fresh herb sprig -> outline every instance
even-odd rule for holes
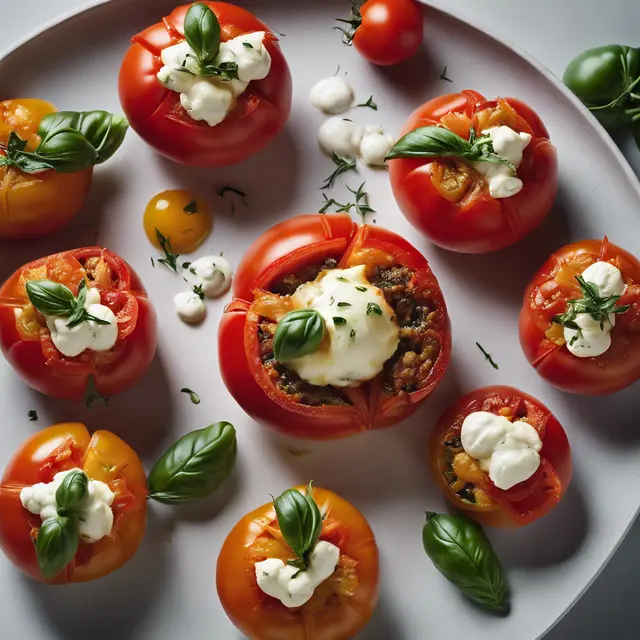
[[[363,182],[356,191],[347,185],[347,189],[355,196],[354,202],[343,204],[332,198],[329,198],[323,193],[324,202],[319,211],[320,214],[327,212],[331,207],[335,207],[334,211],[338,213],[343,212],[350,213],[352,209],[359,215],[363,222],[366,222],[366,214],[376,212],[369,204],[368,199],[368,193],[364,191],[365,182]]]
[[[156,227],[156,236],[165,256],[164,258],[159,258],[158,262],[165,265],[176,273],[178,272],[178,262],[179,254],[174,254],[171,243],[170,237],[165,237]]]
[[[357,107],[369,108],[376,111],[378,110],[378,105],[374,102],[372,94],[366,102],[355,105],[357,109]]]
[[[342,40],[345,45],[352,46],[354,37],[357,30],[362,25],[362,17],[357,0],[348,0],[351,10],[350,16],[346,19],[337,18],[336,21],[348,25],[347,29],[341,26],[335,26],[334,29],[342,33]]]
[[[453,81],[447,76],[447,72],[448,68],[449,67],[445,66],[439,77],[440,80],[443,80],[452,83]]]
[[[476,345],[481,352],[494,369],[498,370],[499,368],[498,364],[494,361],[492,357],[483,347],[479,342],[476,342]]]
[[[189,395],[192,404],[196,405],[200,404],[201,400],[200,396],[194,391],[188,388],[183,388],[179,391],[188,395]]]
[[[356,160],[342,157],[333,152],[332,157],[333,162],[337,167],[329,177],[325,179],[321,188],[322,190],[331,189],[334,185],[337,178],[341,175],[350,171],[357,171],[356,166]]]
[[[93,404],[93,403],[98,402],[106,406],[107,406],[109,402],[109,398],[106,396],[104,396],[96,389],[94,377],[95,376],[91,375],[88,378],[84,396],[83,400],[86,408],[90,408]]]
[[[394,145],[386,156],[387,160],[402,158],[453,157],[471,161],[503,164],[516,174],[516,167],[507,159],[495,153],[491,136],[477,136],[473,126],[468,140],[443,127],[435,126],[418,127],[404,136]]]

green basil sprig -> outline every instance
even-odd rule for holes
[[[279,322],[276,329],[273,346],[275,359],[281,362],[287,362],[314,352],[319,346],[324,336],[325,328],[325,321],[318,311],[310,309],[303,309],[287,313]]]
[[[161,503],[170,504],[188,503],[206,496],[216,490],[228,477],[233,469],[237,452],[236,431],[229,422],[219,422],[202,429],[191,432],[181,438],[168,449],[154,465],[148,479],[150,493],[149,497]]]
[[[87,492],[88,484],[88,479],[85,473],[78,470],[74,470],[66,475],[56,492],[57,515],[46,519],[39,529],[35,544],[36,554],[42,576],[47,580],[55,578],[71,561],[77,552],[79,541],[78,509]]]
[[[296,560],[289,562],[302,569],[306,568],[307,556],[309,552],[313,550],[322,532],[323,519],[317,504],[313,498],[312,483],[310,482],[304,495],[296,489],[289,489],[275,499],[274,504],[279,527],[284,538],[296,556]]]
[[[490,611],[505,614],[509,612],[508,587],[502,566],[482,528],[475,521],[460,515],[437,514],[427,511],[427,520],[423,528],[422,537],[425,551],[437,569],[469,598]]]
[[[6,154],[0,158],[0,165],[14,165],[23,172],[34,173],[50,170],[66,173],[78,172],[95,165],[103,163],[115,153],[124,140],[129,124],[126,118],[103,111],[75,112],[69,110],[46,115],[39,124],[38,134],[42,140],[34,152],[25,151],[27,142],[21,139],[15,132],[11,132],[6,147],[1,147]]]
[[[406,134],[393,146],[387,155],[385,159],[408,158],[453,157],[471,161],[503,164],[515,173],[517,168],[507,159],[494,153],[492,140],[490,136],[477,137],[475,130],[471,128],[469,141],[445,128],[436,126],[427,126],[418,128]]]
[[[84,306],[87,293],[85,278],[79,282],[77,297],[63,284],[47,280],[32,280],[26,282],[26,290],[29,300],[38,311],[46,316],[59,316],[68,317],[67,327],[71,328],[86,321],[91,321],[101,325],[106,325],[110,323],[89,313]]]

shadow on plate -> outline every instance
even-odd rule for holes
[[[85,583],[51,587],[23,577],[35,609],[40,609],[49,621],[51,640],[84,640],[88,638],[116,638],[120,640],[129,640],[139,636],[139,631],[144,628],[160,590],[169,578],[166,538],[150,510],[148,517],[147,533],[142,545],[132,560],[120,569],[101,579]]]
[[[358,640],[407,640],[408,636],[401,630],[401,625],[397,618],[398,618],[397,612],[392,608],[385,598],[384,591],[383,591],[372,616],[364,630],[357,636]]]

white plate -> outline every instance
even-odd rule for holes
[[[0,469],[28,434],[57,421],[82,420],[93,429],[110,428],[128,440],[149,463],[179,434],[225,418],[238,428],[240,453],[236,474],[218,494],[201,505],[176,510],[151,505],[148,535],[141,551],[128,565],[100,582],[51,589],[22,577],[7,561],[0,561],[0,615],[7,638],[73,638],[236,639],[240,636],[226,618],[215,593],[215,562],[223,538],[240,516],[291,485],[311,479],[338,492],[361,509],[374,527],[382,557],[382,592],[378,608],[362,639],[417,640],[450,636],[501,639],[541,636],[569,608],[610,557],[639,508],[635,487],[640,459],[640,430],[637,425],[637,386],[607,399],[576,398],[556,392],[540,380],[521,354],[517,337],[517,316],[525,283],[551,251],[571,240],[604,235],[640,255],[640,188],[625,161],[591,116],[540,66],[461,20],[436,9],[426,9],[426,49],[408,65],[385,70],[369,66],[332,31],[332,19],[346,12],[341,0],[275,0],[244,3],[279,32],[294,76],[294,110],[286,130],[270,148],[238,167],[210,172],[176,166],[158,157],[131,132],[118,156],[97,171],[92,194],[83,214],[63,233],[36,242],[0,244],[0,277],[4,278],[25,261],[61,250],[100,242],[127,258],[141,275],[160,314],[160,354],[139,386],[88,412],[81,407],[43,397],[27,389],[4,361],[0,362]],[[407,115],[427,97],[471,87],[489,96],[512,94],[530,103],[542,116],[559,151],[561,184],[557,203],[544,227],[517,246],[494,255],[464,256],[437,250],[415,232],[396,209],[385,173],[363,170],[377,222],[405,235],[428,256],[444,290],[453,322],[454,348],[450,371],[432,399],[413,419],[398,427],[336,443],[296,445],[310,452],[302,457],[292,456],[286,444],[249,420],[226,392],[217,370],[216,331],[225,300],[212,304],[206,325],[196,330],[180,324],[171,311],[171,298],[182,286],[181,278],[149,261],[153,251],[143,234],[141,216],[148,198],[164,188],[189,187],[209,197],[217,212],[215,229],[205,248],[221,251],[236,265],[248,243],[274,223],[301,212],[316,211],[321,201],[320,184],[333,167],[317,150],[315,136],[323,117],[307,103],[308,90],[315,81],[333,74],[339,64],[364,102],[372,94],[381,110],[358,109],[351,115],[364,124],[381,123],[396,133]],[[513,609],[508,619],[497,619],[472,607],[437,573],[423,553],[420,536],[425,509],[444,509],[444,500],[432,484],[425,465],[427,431],[442,409],[464,391],[493,383],[514,384],[545,401],[565,425],[573,448],[575,472],[571,488],[556,512],[520,532],[488,532],[510,575]],[[59,108],[119,110],[116,85],[118,69],[130,36],[169,12],[175,1],[111,0],[37,34],[0,62],[2,97],[35,96],[52,100]],[[229,203],[214,196],[216,186],[233,184],[247,191],[251,207],[229,214]],[[479,340],[500,363],[495,372],[475,347]],[[198,407],[178,391],[187,385],[204,398]],[[39,423],[27,422],[28,409],[38,409]],[[453,84],[438,79],[445,64]]]

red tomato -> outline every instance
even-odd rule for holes
[[[235,626],[251,640],[346,640],[355,636],[368,622],[377,604],[379,585],[378,551],[372,530],[362,514],[349,503],[330,491],[314,487],[313,494],[322,514],[326,514],[320,539],[325,540],[339,547],[341,552],[339,564],[333,575],[316,588],[311,600],[301,607],[290,609],[282,605],[280,601],[265,594],[257,585],[254,564],[268,558],[293,559],[293,554],[280,533],[273,503],[268,503],[251,512],[239,521],[227,537],[218,556],[216,575],[217,591],[224,610]],[[305,488],[297,487],[303,493]]]
[[[34,545],[41,522],[40,516],[32,514],[21,506],[20,495],[21,488],[41,482],[51,482],[56,473],[74,468],[81,468],[90,479],[105,482],[116,495],[112,508],[114,512],[114,524],[110,535],[93,544],[81,541],[75,558],[51,583],[60,584],[89,581],[107,575],[125,564],[136,552],[144,535],[146,524],[146,476],[138,455],[125,443],[111,432],[99,430],[91,436],[84,425],[77,423],[63,423],[44,429],[28,439],[10,462],[3,476],[0,494],[0,549],[17,568],[35,580],[44,581],[40,573]]]
[[[586,240],[568,245],[556,251],[538,271],[526,289],[519,324],[520,342],[525,355],[541,377],[558,388],[571,393],[586,395],[602,395],[615,392],[631,384],[640,378],[640,261],[628,252],[605,240]],[[631,305],[628,312],[616,315],[616,323],[611,333],[611,346],[605,353],[597,357],[584,358],[571,355],[565,344],[563,327],[552,322],[553,316],[566,312],[567,300],[582,297],[581,290],[575,278],[597,260],[609,262],[620,269],[627,288],[617,305]]]
[[[262,149],[278,135],[286,123],[291,109],[292,85],[289,68],[274,35],[266,25],[245,9],[222,2],[203,2],[216,14],[221,26],[221,38],[223,42],[249,32],[266,31],[265,45],[272,59],[270,72],[265,79],[251,82],[225,120],[213,127],[202,121],[194,121],[181,106],[179,93],[169,90],[160,84],[156,76],[163,65],[160,58],[161,50],[184,40],[183,22],[190,5],[178,6],[169,16],[133,37],[131,45],[123,61],[119,77],[119,93],[122,107],[133,128],[143,140],[164,156],[182,164],[216,167],[239,163]]]
[[[118,256],[109,250],[98,247],[88,247],[52,255],[29,263],[16,271],[0,289],[0,349],[14,369],[31,387],[47,395],[68,399],[79,400],[83,398],[91,381],[102,396],[111,396],[134,384],[142,377],[153,359],[157,343],[156,316],[140,280],[131,267]],[[84,277],[89,287],[97,287],[101,293],[101,303],[111,308],[117,318],[119,333],[117,342],[111,350],[103,352],[86,351],[76,357],[66,357],[55,348],[43,317],[29,302],[24,283],[34,279],[47,279],[64,284],[76,295],[78,284]]]
[[[553,509],[565,493],[572,475],[570,446],[563,427],[546,406],[531,396],[515,388],[506,386],[491,386],[478,389],[460,398],[441,416],[432,433],[430,445],[429,462],[436,483],[453,504],[481,523],[492,526],[522,526],[533,522]],[[543,443],[540,467],[531,478],[505,491],[496,487],[485,472],[480,469],[476,461],[465,453],[459,441],[463,421],[466,416],[477,411],[485,411],[504,416],[511,420],[525,420],[537,430]]]
[[[403,238],[392,232],[376,226],[356,225],[347,214],[302,215],[278,224],[262,235],[247,251],[236,272],[233,290],[235,299],[227,306],[219,328],[219,360],[222,377],[228,389],[244,410],[259,423],[286,434],[309,439],[332,439],[354,435],[366,429],[391,426],[412,414],[437,386],[445,373],[451,354],[451,332],[445,302],[436,279],[423,256]],[[403,381],[394,368],[400,363],[390,360],[382,373],[372,380],[354,387],[341,388],[343,400],[339,403],[302,404],[295,394],[285,392],[274,380],[274,370],[263,364],[261,322],[272,314],[285,310],[287,297],[275,296],[272,290],[285,278],[332,258],[340,269],[364,263],[372,272],[378,267],[405,267],[413,272],[409,285],[414,293],[434,313],[418,338],[433,348],[425,365],[430,368],[418,388],[396,387]],[[334,388],[310,386],[312,391]]]
[[[517,131],[531,134],[533,138],[525,150],[517,175],[525,183],[519,194],[506,198],[496,199],[490,196],[485,179],[468,165],[455,159],[395,159],[390,162],[390,174],[393,191],[399,206],[409,221],[435,244],[447,249],[467,253],[482,253],[503,248],[515,243],[533,231],[547,216],[555,200],[558,179],[556,150],[549,141],[549,135],[539,116],[527,105],[514,98],[487,100],[475,91],[467,90],[460,93],[440,96],[429,101],[417,109],[405,124],[402,136],[422,126],[442,126],[467,139],[472,125],[478,133],[491,127],[506,125]]]
[[[346,43],[351,41],[360,54],[371,63],[383,66],[391,66],[407,60],[417,52],[422,42],[424,29],[422,11],[416,0],[367,0],[359,9],[357,3],[352,2],[352,16],[350,20],[339,20],[351,25],[351,31],[344,30]]]

